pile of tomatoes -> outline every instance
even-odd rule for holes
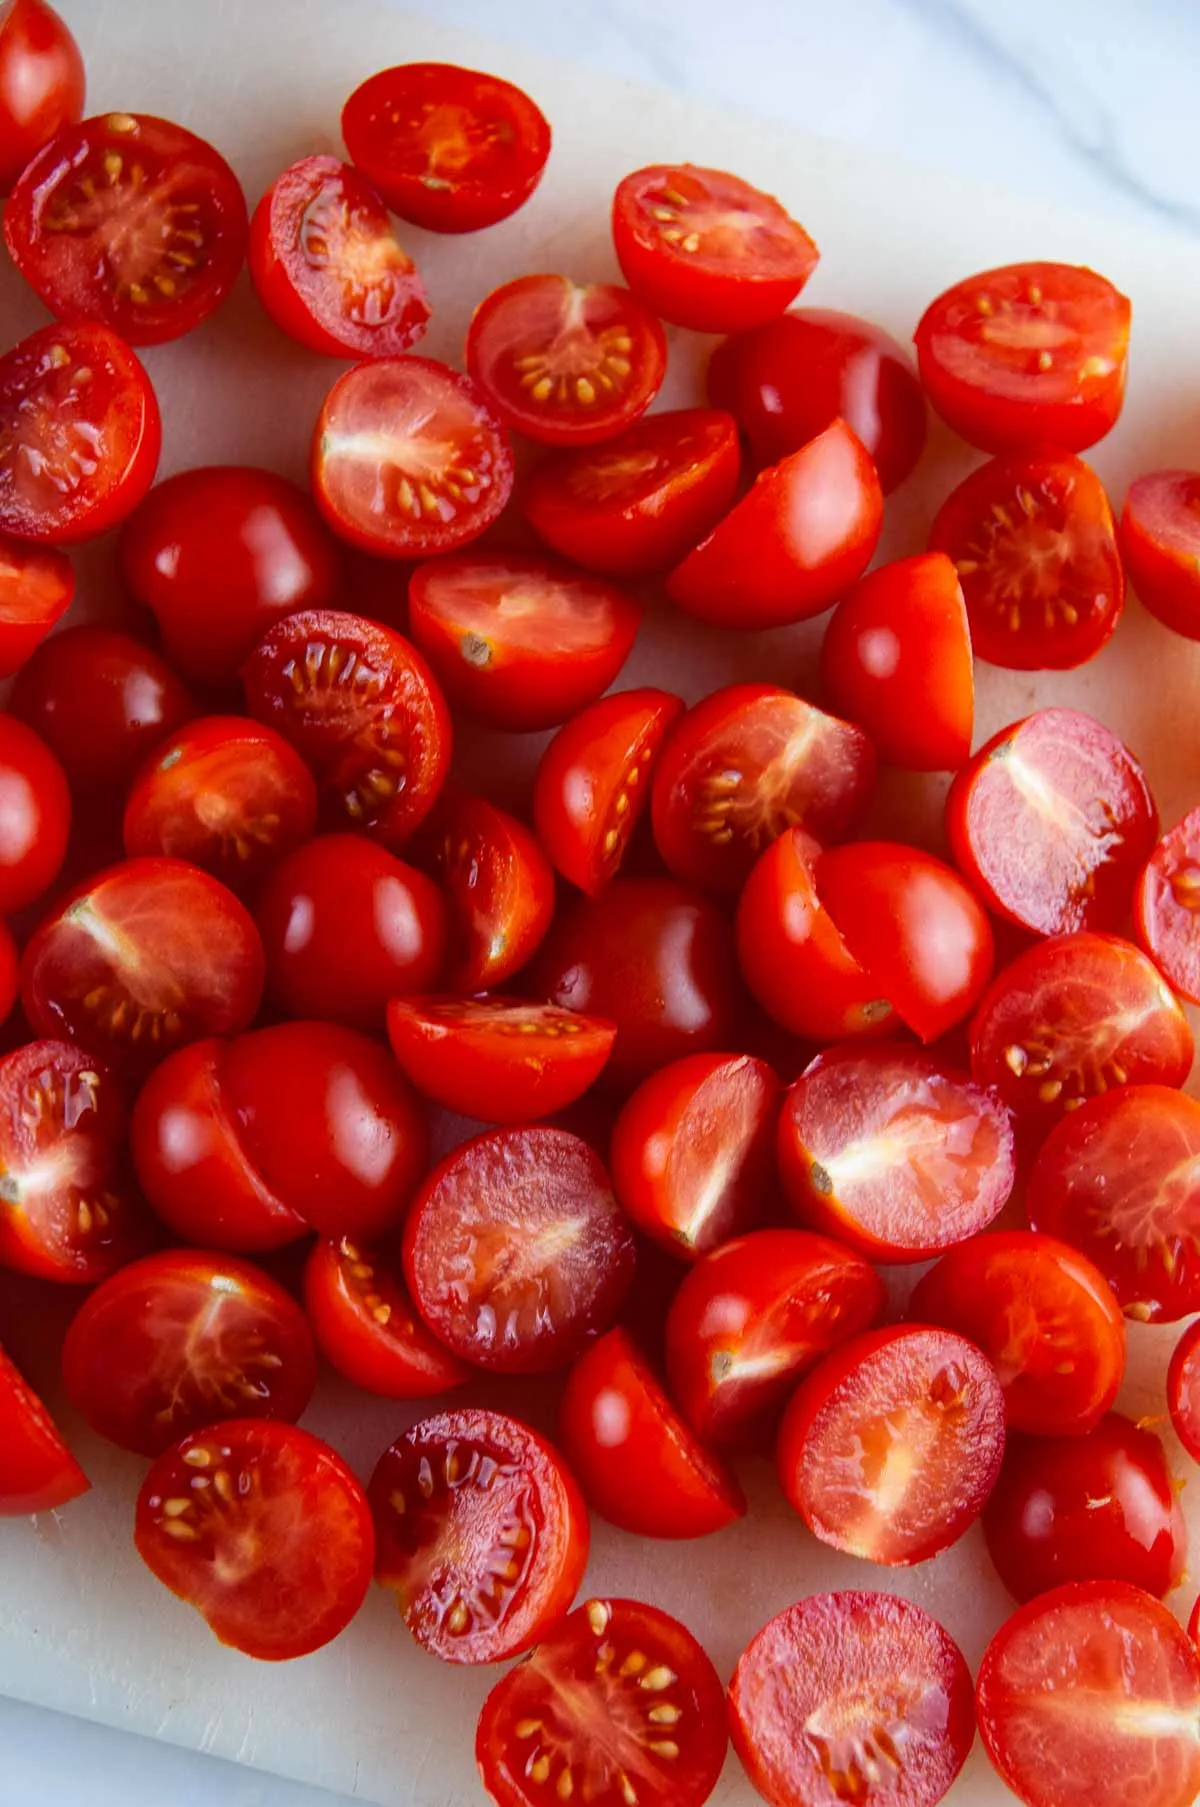
[[[341,123],[350,160],[305,156],[248,212],[235,174],[210,145],[169,121],[125,112],[83,119],[84,69],[66,26],[41,0],[0,7],[0,162],[7,250],[55,319],[0,356],[0,671],[15,678],[0,735],[0,1266],[82,1291],[61,1352],[65,1393],[96,1433],[149,1460],[132,1534],[145,1563],[231,1646],[269,1661],[305,1655],[341,1632],[379,1578],[421,1646],[452,1663],[526,1659],[497,1681],[478,1724],[480,1775],[501,1807],[701,1807],[733,1742],[755,1786],[774,1807],[934,1807],[962,1768],[978,1725],[995,1768],[1028,1807],[1187,1806],[1200,1789],[1200,1656],[1160,1599],[1181,1581],[1187,1539],[1162,1439],[1112,1410],[1126,1365],[1126,1325],[1191,1319],[1164,1380],[1161,1417],[1200,1460],[1200,1105],[1183,1092],[1194,1050],[1181,1000],[1200,1001],[1200,808],[1164,835],[1138,758],[1101,721],[1043,707],[974,751],[974,658],[1025,671],[1080,666],[1112,636],[1130,577],[1147,609],[1200,639],[1200,475],[1154,472],[1132,486],[1119,527],[1084,452],[1116,422],[1123,398],[1130,303],[1094,271],[1041,262],[975,274],[934,300],[916,329],[917,363],[869,321],[790,306],[817,263],[817,246],[778,202],[732,175],[688,165],[639,169],[616,188],[611,226],[626,288],[530,274],[479,302],[460,371],[415,354],[431,304],[391,215],[443,233],[484,230],[528,199],[550,154],[550,128],[530,97],[498,78],[432,63],[381,71],[350,95]],[[976,1522],[1018,1607],[972,1677],[951,1638],[922,1606],[880,1591],[803,1598],[753,1638],[726,1691],[692,1634],[649,1602],[577,1598],[594,1513],[645,1539],[712,1535],[747,1511],[732,1459],[773,1448],[781,1489],[816,1539],[886,1567],[929,1560]],[[177,339],[221,305],[245,262],[270,319],[310,352],[344,360],[313,429],[310,494],[265,469],[205,467],[158,481],[159,406],[135,347]],[[739,632],[827,618],[817,704],[769,681],[731,683],[692,705],[657,686],[614,691],[649,605]],[[335,1450],[301,1428],[321,1358],[374,1395],[435,1399],[480,1377],[563,1373],[557,1441],[499,1409],[442,1402],[385,1450],[366,1489]],[[0,1353],[0,1513],[62,1508],[90,1484],[35,1394]],[[986,459],[944,500],[925,551],[872,570],[885,502],[921,457],[928,401]],[[455,723],[549,731],[525,817],[453,782]],[[898,839],[860,839],[880,765],[949,774],[944,859]],[[75,591],[69,546],[107,533],[143,633],[60,623]],[[705,406],[650,414],[667,366],[667,324],[717,334]],[[927,1263],[901,1319],[877,1270]],[[407,609],[373,608],[382,559]]]

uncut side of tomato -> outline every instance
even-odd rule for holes
[[[0,20],[0,195],[7,195],[31,159],[59,130],[81,118],[85,95],[85,72],[78,46],[62,17],[42,0],[11,0]]]
[[[402,1284],[400,1263],[345,1236],[315,1242],[304,1271],[304,1302],[320,1352],[339,1373],[364,1390],[390,1399],[417,1399],[439,1394],[463,1384],[471,1374],[423,1324]]]
[[[57,878],[66,853],[73,810],[65,774],[52,751],[33,730],[9,714],[0,714],[0,821],[4,826],[0,845],[0,911],[10,915],[41,899]]]
[[[617,1032],[613,1023],[509,996],[466,1000],[451,996],[417,996],[392,999],[387,1008],[388,1035],[398,1062],[417,1089],[443,1107],[485,1121],[508,1124],[555,1115],[583,1095],[603,1070]]]
[[[91,1484],[71,1453],[39,1398],[0,1346],[0,1517],[19,1516],[57,1509],[90,1490]]]
[[[1186,470],[1163,470],[1141,476],[1130,486],[1120,520],[1121,548],[1129,581],[1144,607],[1168,628],[1193,640],[1200,637],[1200,475]]]

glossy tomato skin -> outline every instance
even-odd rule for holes
[[[450,959],[444,982],[452,989],[468,996],[505,983],[531,959],[547,933],[554,911],[555,889],[553,869],[532,832],[514,816],[482,798],[451,791],[443,797],[411,849],[414,858],[443,887],[450,909]]]
[[[466,1382],[470,1373],[421,1322],[399,1278],[399,1265],[345,1237],[315,1242],[304,1270],[304,1302],[318,1347],[331,1366],[358,1387],[389,1399],[416,1399],[441,1394]]]
[[[60,1508],[90,1490],[91,1483],[75,1460],[42,1403],[1,1347],[0,1352],[0,1517],[19,1517]]]
[[[1200,1000],[1200,869],[1200,810],[1193,809],[1164,836],[1148,857],[1136,882],[1133,898],[1134,937],[1164,975],[1176,993],[1192,1004]]]
[[[1179,1340],[1172,1355],[1167,1378],[1167,1399],[1173,1428],[1187,1452],[1195,1460],[1200,1461],[1200,1332],[1200,1318],[1186,1328]]]
[[[0,21],[0,194],[8,194],[31,159],[58,131],[81,118],[85,96],[85,72],[78,46],[62,18],[43,0],[12,0]]]
[[[35,547],[0,535],[0,677],[10,677],[23,666],[71,604],[75,591],[74,573],[68,555],[51,547]]]
[[[0,814],[4,827],[0,850],[0,912],[12,915],[38,899],[51,887],[63,864],[71,822],[71,802],[65,773],[51,750],[37,734],[11,715],[0,714]]]
[[[388,1036],[399,1064],[417,1089],[440,1106],[483,1121],[510,1124],[557,1115],[583,1095],[603,1070],[616,1036],[615,1024],[516,998],[460,999],[450,995],[392,998],[387,1007]]]
[[[1164,625],[1191,639],[1200,638],[1200,579],[1197,574],[1197,559],[1200,554],[1200,476],[1186,470],[1155,471],[1137,479],[1129,489],[1120,520],[1120,544],[1129,581],[1144,607]]]
[[[19,953],[10,929],[5,924],[0,929],[0,1024],[5,1023],[10,1016],[18,995],[19,985]]]

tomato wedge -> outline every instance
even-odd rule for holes
[[[1200,1000],[1200,807],[1190,811],[1155,847],[1137,879],[1133,902],[1135,936],[1179,995],[1194,1004]]]
[[[0,1346],[0,1517],[19,1516],[57,1509],[90,1490],[91,1484],[71,1453],[41,1401]]]
[[[1172,1355],[1167,1377],[1167,1398],[1172,1425],[1183,1446],[1194,1460],[1200,1461],[1200,1319],[1196,1319],[1185,1329]]]
[[[452,792],[443,797],[410,851],[443,887],[450,908],[451,962],[445,983],[466,996],[504,983],[528,962],[544,938],[555,910],[554,872],[533,833],[516,817],[479,797]]]
[[[0,535],[0,677],[9,677],[21,668],[69,607],[75,592],[75,576],[67,555],[53,548],[27,545]]]
[[[1200,474],[1182,470],[1164,470],[1139,477],[1129,488],[1120,522],[1120,544],[1129,580],[1144,607],[1168,628],[1189,638],[1200,638]]]
[[[309,1257],[304,1272],[304,1302],[318,1347],[327,1361],[343,1376],[365,1391],[392,1399],[415,1399],[443,1393],[466,1382],[470,1373],[421,1322],[403,1286],[398,1263],[346,1237],[317,1241]]]
[[[398,1061],[417,1089],[442,1106],[473,1118],[507,1124],[553,1115],[581,1097],[602,1071],[615,1039],[616,1026],[600,1019],[517,998],[461,999],[450,995],[392,999],[388,1007],[388,1034]]]

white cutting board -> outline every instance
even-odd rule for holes
[[[1200,249],[1127,226],[1066,215],[563,63],[555,63],[354,0],[62,0],[87,56],[92,107],[162,112],[211,138],[233,161],[253,201],[282,167],[304,152],[336,149],[340,103],[363,76],[388,63],[431,57],[488,67],[527,86],[552,118],[556,141],[546,181],[516,218],[481,236],[444,240],[408,230],[437,312],[423,351],[456,361],[471,306],[496,283],[532,270],[558,270],[586,280],[617,275],[605,223],[615,180],[638,164],[684,158],[731,168],[780,195],[813,233],[825,254],[804,300],[868,313],[906,339],[926,301],[970,270],[1030,256],[1094,263],[1135,298],[1131,398],[1119,428],[1095,455],[1118,503],[1131,476],[1157,465],[1200,463],[1200,362],[1195,351]],[[358,1622],[330,1648],[290,1666],[259,1666],[216,1645],[198,1618],[163,1592],[133,1554],[129,1526],[143,1464],[97,1443],[65,1409],[62,1419],[96,1485],[88,1498],[37,1522],[0,1521],[0,1691],[398,1807],[468,1807],[482,1799],[472,1760],[474,1718],[495,1673],[448,1669],[416,1651],[386,1596],[375,1590]],[[769,1616],[804,1593],[835,1586],[888,1587],[921,1600],[946,1622],[973,1664],[1008,1608],[976,1532],[930,1566],[893,1573],[832,1555],[806,1535],[762,1465],[745,1473],[753,1510],[743,1524],[699,1545],[644,1544],[597,1524],[588,1589],[645,1597],[684,1618],[728,1677],[740,1648]],[[164,470],[216,460],[260,462],[302,477],[315,410],[339,368],[287,344],[259,312],[247,282],[204,330],[146,357],[164,405]],[[1167,823],[1200,797],[1200,649],[1167,634],[1133,606],[1111,648],[1082,672],[1045,680],[982,668],[979,737],[1051,697],[1101,713],[1146,759]],[[805,680],[820,627],[739,640],[664,617],[649,626],[622,682],[666,682],[693,696],[738,675]],[[332,1440],[365,1478],[383,1447],[416,1415],[326,1382],[305,1423]],[[974,457],[937,427],[921,471],[889,505],[888,555],[919,549],[936,504]],[[1161,1378],[1172,1333],[1131,1326],[1132,1369],[1123,1404],[1135,1415],[1162,1410]],[[667,406],[696,400],[705,341],[672,331]],[[0,274],[4,342],[43,323],[40,306],[6,267]],[[978,1750],[951,1798],[956,1807],[998,1807],[1009,1799]],[[942,782],[886,779],[886,796],[912,798],[911,822],[934,840]],[[81,556],[87,610],[115,607],[109,544]],[[15,1344],[58,1407],[53,1357],[13,1335]],[[731,1757],[715,1802],[750,1807],[752,1793]],[[477,1395],[543,1417],[547,1402],[486,1384]],[[503,745],[526,770],[537,741]],[[1200,1541],[1200,1483],[1184,1493]],[[486,737],[476,736],[467,760],[490,759]],[[12,1294],[0,1285],[0,1335]]]

